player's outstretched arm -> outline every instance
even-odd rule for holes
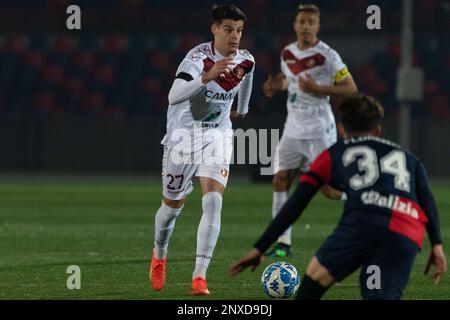
[[[233,264],[229,269],[229,275],[231,276],[235,276],[237,275],[249,267],[251,267],[252,272],[253,271],[260,265],[264,258],[263,254],[257,249],[253,248],[247,255],[240,260]]]
[[[262,260],[262,255],[267,249],[281,234],[285,230],[297,220],[307,206],[318,190],[317,186],[311,184],[307,182],[300,182],[297,188],[282,208],[275,219],[274,219],[260,238],[255,244],[253,249],[244,257],[230,267],[229,272],[230,276],[235,276],[251,266],[253,271],[258,267]]]
[[[426,228],[432,246],[438,244],[442,244],[442,240],[440,230],[440,223],[439,214],[435,200],[428,182],[427,174],[425,168],[422,163],[419,162],[417,166],[416,173],[416,192],[419,204],[422,209],[428,218],[428,222]]]
[[[432,273],[431,277],[435,285],[439,283],[441,275],[447,271],[447,262],[445,254],[443,248],[442,244],[437,244],[432,247],[432,251],[428,260],[424,273],[427,274],[430,272],[432,266],[436,270]]]
[[[433,266],[435,270],[431,276],[435,284],[438,284],[442,274],[447,271],[447,261],[444,253],[440,231],[439,215],[436,203],[430,188],[426,171],[422,163],[419,162],[416,171],[416,191],[419,204],[425,213],[428,219],[426,227],[432,247],[432,250],[425,269],[425,274],[429,273]]]

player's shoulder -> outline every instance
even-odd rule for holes
[[[202,43],[198,45],[189,51],[186,56],[185,59],[193,62],[196,63],[203,60],[208,57],[209,57],[213,55],[212,51],[211,42],[205,42],[207,43]]]
[[[293,42],[286,45],[281,51],[281,55],[280,53],[281,60],[287,63],[289,63],[292,61],[294,61],[295,56],[294,52],[296,52],[297,48],[297,42]]]
[[[339,156],[345,148],[344,141],[342,140],[337,140],[334,144],[330,146],[327,150],[329,153],[331,158],[335,158],[335,157]]]
[[[331,57],[339,56],[338,52],[329,45],[323,41],[321,39],[315,47],[315,49],[319,51],[326,56]]]
[[[244,49],[239,49],[238,51],[239,57],[240,57],[244,60],[249,60],[255,63],[255,59],[254,57],[248,50]]]
[[[281,51],[281,55],[282,55],[286,52],[291,51],[291,52],[297,48],[297,42],[295,41],[293,42],[292,42],[288,44],[284,47],[283,48]]]
[[[402,147],[398,144],[394,142],[387,139],[371,135],[362,135],[364,136],[359,136],[353,137],[346,139],[340,140],[341,144],[346,147],[350,147],[356,145],[363,145],[365,144],[375,146],[383,146],[391,148],[402,149]]]
[[[417,156],[397,143],[387,139],[381,137],[373,136],[360,136],[352,138],[341,140],[340,143],[341,147],[346,149],[350,147],[366,145],[371,148],[383,153],[391,151],[395,149],[404,152],[407,157],[416,160],[418,159]]]

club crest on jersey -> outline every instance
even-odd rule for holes
[[[240,80],[243,78],[244,74],[245,73],[243,68],[239,66],[237,66],[234,70],[235,73],[237,78]]]
[[[308,68],[312,68],[316,66],[316,60],[313,58],[311,58],[307,60],[306,65]]]
[[[222,168],[220,172],[220,175],[224,177],[225,179],[228,175],[228,170],[226,168]]]

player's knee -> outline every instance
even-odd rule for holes
[[[274,189],[278,191],[287,191],[289,188],[289,181],[288,174],[285,172],[277,172],[279,173],[275,174],[272,181]]]
[[[202,203],[203,215],[201,221],[199,229],[204,233],[208,234],[211,238],[217,237],[220,231],[221,225],[222,194],[216,192],[209,192],[204,194],[202,198]]]
[[[318,259],[314,256],[309,264],[307,268],[306,274],[314,281],[325,287],[329,287],[331,285],[336,281],[333,277],[325,267],[320,263]]]
[[[210,214],[220,215],[220,211],[221,213],[223,199],[221,193],[217,192],[208,192],[203,195],[202,199],[202,203],[203,213]]]
[[[179,209],[183,207],[185,202],[185,199],[178,200],[174,200],[168,199],[164,197],[163,198],[163,203],[169,207],[173,209]]]

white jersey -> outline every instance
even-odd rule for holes
[[[215,50],[213,41],[198,45],[188,53],[177,69],[176,75],[183,74],[189,75],[193,80],[198,82],[198,87],[194,96],[179,103],[169,105],[167,113],[167,132],[162,142],[170,149],[179,144],[180,131],[191,136],[194,150],[198,150],[213,140],[218,130],[224,132],[232,128],[230,117],[230,112],[235,96],[239,94],[238,108],[247,110],[251,92],[253,72],[255,63],[253,56],[246,50],[238,50],[232,61],[232,71],[219,77],[205,85],[201,83],[201,76],[212,68],[217,61],[225,58]],[[202,103],[195,105],[192,101],[200,99]]]
[[[288,114],[283,134],[291,138],[304,139],[322,138],[327,135],[332,134],[336,135],[336,131],[334,118],[329,101],[329,96],[318,96],[303,92],[299,87],[299,76],[304,76],[308,72],[319,85],[331,85],[335,82],[338,82],[349,74],[346,66],[342,61],[338,53],[322,41],[318,41],[316,45],[305,50],[300,50],[295,42],[291,43],[282,50],[281,57],[281,71],[287,77],[288,83],[288,93],[287,106]]]

